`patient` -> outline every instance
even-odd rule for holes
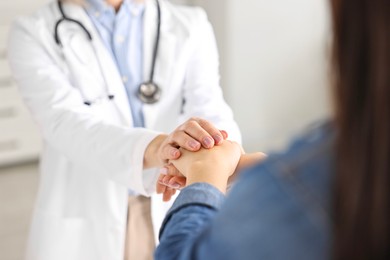
[[[334,31],[334,115],[328,122],[313,128],[293,143],[287,152],[279,155],[270,155],[267,160],[242,173],[226,199],[224,195],[229,178],[234,172],[242,154],[240,147],[235,143],[227,142],[210,150],[204,150],[194,153],[184,151],[180,159],[171,162],[186,178],[186,187],[182,190],[166,218],[160,233],[160,244],[155,254],[156,259],[246,259],[390,259],[389,226],[390,147],[390,6],[387,0],[331,0]]]

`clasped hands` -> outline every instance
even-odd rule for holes
[[[227,140],[228,135],[226,131],[218,129],[206,120],[198,118],[191,118],[177,128],[169,135],[161,135],[155,138],[148,146],[145,153],[144,168],[157,167],[161,168],[159,177],[156,186],[156,192],[163,195],[163,201],[169,201],[176,191],[184,187],[197,182],[205,182],[216,187],[222,192],[226,192],[227,185],[232,181],[241,169],[262,160],[265,156],[263,153],[245,154],[241,146],[237,143]]]

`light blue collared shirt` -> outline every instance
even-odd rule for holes
[[[145,7],[144,4],[135,3],[133,0],[124,0],[117,14],[115,9],[103,0],[87,0],[88,4],[86,10],[103,41],[113,58],[122,77],[122,81],[126,89],[129,102],[132,112],[134,127],[144,127],[144,119],[142,109],[142,103],[137,96],[138,87],[143,82],[143,17]]]

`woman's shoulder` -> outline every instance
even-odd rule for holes
[[[257,165],[243,174],[243,181],[247,180],[259,183],[272,181],[276,185],[288,196],[296,198],[302,206],[312,213],[321,215],[326,218],[330,211],[330,194],[333,172],[334,174],[334,147],[335,131],[332,123],[328,122],[313,126],[303,134],[294,140],[285,152],[272,154],[264,162]]]
[[[215,229],[220,233],[219,240],[228,239],[231,247],[224,249],[223,253],[226,257],[233,255],[237,259],[257,258],[294,259],[327,259],[329,250],[331,226],[330,195],[331,164],[333,136],[333,131],[330,124],[326,124],[319,127],[315,127],[296,139],[286,152],[269,156],[267,160],[257,165],[243,173],[237,183],[232,189],[224,205],[215,220]],[[283,245],[282,251],[279,245]]]
[[[333,148],[335,136],[335,129],[333,123],[329,121],[324,122],[319,122],[311,125],[301,134],[295,138],[284,152],[270,154],[269,159],[282,167],[286,171],[292,173],[297,173],[296,169],[301,169],[302,167],[306,167],[311,164],[317,164],[318,162],[330,157],[333,153]]]

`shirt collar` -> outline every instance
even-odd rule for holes
[[[94,16],[97,20],[101,20],[105,16],[114,16],[117,14],[116,13],[113,7],[107,4],[106,1],[102,0],[87,0],[87,11]],[[124,13],[128,13],[128,12],[134,16],[138,16],[143,14],[145,8],[145,4],[143,3],[139,3],[134,0],[123,0],[123,2],[118,14]],[[127,10],[122,10],[125,9]]]
[[[87,0],[86,11],[98,21],[102,24],[107,18],[108,17],[112,16],[111,17],[115,16],[115,11],[113,7],[109,5],[103,0]]]
[[[142,15],[145,9],[145,4],[143,3],[139,3],[134,0],[124,0],[124,6],[130,13],[132,15],[135,17]]]

